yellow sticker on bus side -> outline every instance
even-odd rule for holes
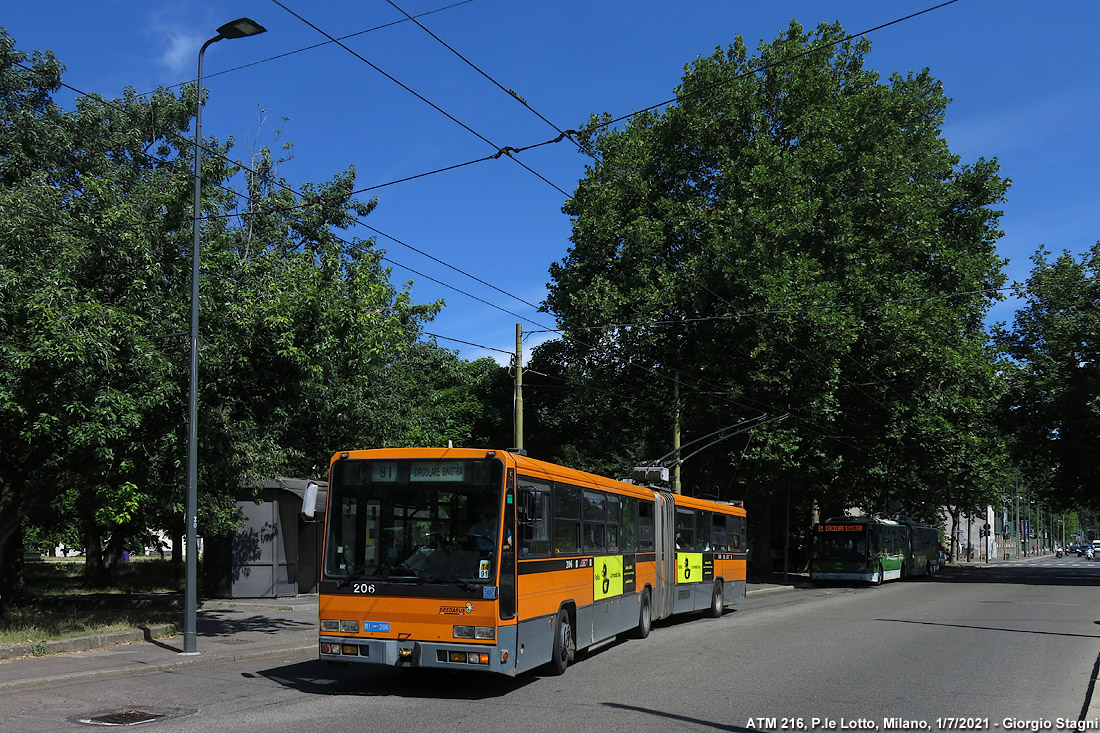
[[[614,596],[622,595],[624,591],[623,575],[623,556],[606,556],[596,557],[593,568],[594,578],[594,599],[598,600]]]
[[[677,583],[692,583],[704,581],[703,564],[703,553],[691,553],[677,552]]]

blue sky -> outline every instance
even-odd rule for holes
[[[278,0],[140,2],[133,0],[62,1],[53,3],[9,3],[0,19],[21,50],[51,49],[66,67],[65,83],[86,92],[118,97],[127,85],[141,92],[194,79],[198,47],[226,21],[247,15],[269,29],[262,36],[213,44],[205,55],[205,82],[211,97],[204,113],[204,134],[237,139],[237,157],[246,159],[250,148],[293,141],[295,158],[279,169],[292,186],[322,180],[354,164],[360,189],[484,157],[502,146],[522,147],[556,137],[554,130],[410,21],[389,0]],[[964,162],[996,157],[1012,183],[1002,223],[1001,255],[1010,259],[1009,280],[1026,279],[1037,246],[1080,253],[1100,238],[1100,46],[1095,39],[1100,3],[1087,0],[1042,3],[1020,0],[963,0],[869,34],[874,47],[866,64],[883,75],[928,67],[951,99],[943,136]],[[794,17],[810,28],[823,20],[840,22],[851,33],[863,31],[938,4],[927,2],[663,0],[394,0],[411,15],[446,8],[419,18],[430,30],[560,128],[580,128],[592,113],[623,114],[671,99],[686,63],[742,36],[750,48],[775,37]],[[567,141],[526,152],[519,157],[552,185],[503,157],[375,190],[380,205],[365,223],[516,297],[503,294],[381,236],[397,283],[414,280],[413,297],[418,303],[445,298],[444,312],[427,329],[467,359],[488,355],[500,361],[515,347],[515,323],[529,333],[554,327],[553,318],[530,307],[544,299],[549,265],[567,255],[571,222],[560,212],[564,197],[584,174],[586,159]],[[342,41],[356,53],[492,142],[481,140],[336,43],[291,53],[329,40],[305,20],[335,37],[372,30]],[[989,320],[1011,320],[1014,304],[996,305]],[[531,333],[524,346],[525,355],[550,333]],[[66,92],[58,100],[71,109],[74,95]]]

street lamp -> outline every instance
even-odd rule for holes
[[[201,231],[201,164],[202,140],[201,133],[203,56],[208,46],[220,40],[241,38],[266,32],[264,27],[247,18],[241,18],[217,28],[218,35],[206,41],[198,52],[197,95],[195,131],[191,316],[190,341],[190,372],[188,450],[188,484],[186,502],[186,563],[184,621],[184,654],[197,654],[196,614],[197,606],[197,477],[198,347],[199,299],[199,266]]]

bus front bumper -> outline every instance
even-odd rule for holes
[[[429,668],[494,672],[506,674],[515,674],[516,664],[514,650],[503,644],[481,644],[404,641],[388,639],[368,639],[352,637],[332,637],[322,635],[319,639],[319,659],[327,662],[373,664],[394,667]]]
[[[861,581],[871,582],[875,579],[875,575],[869,572],[821,572],[813,571],[810,576],[811,580]]]

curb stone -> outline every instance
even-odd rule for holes
[[[64,682],[79,682],[103,679],[125,677],[172,670],[186,669],[211,664],[223,664],[262,659],[316,650],[316,643],[307,645],[291,646],[283,648],[216,656],[197,655],[183,660],[176,659],[146,666],[98,670],[46,676],[37,678],[26,678],[9,682],[0,683],[0,692],[23,687],[36,687],[41,684]]]
[[[176,627],[172,624],[165,624],[137,628],[125,631],[76,637],[67,639],[42,641],[4,647],[0,647],[0,660],[59,653],[83,651],[137,641],[151,641],[155,638],[175,635]]]

